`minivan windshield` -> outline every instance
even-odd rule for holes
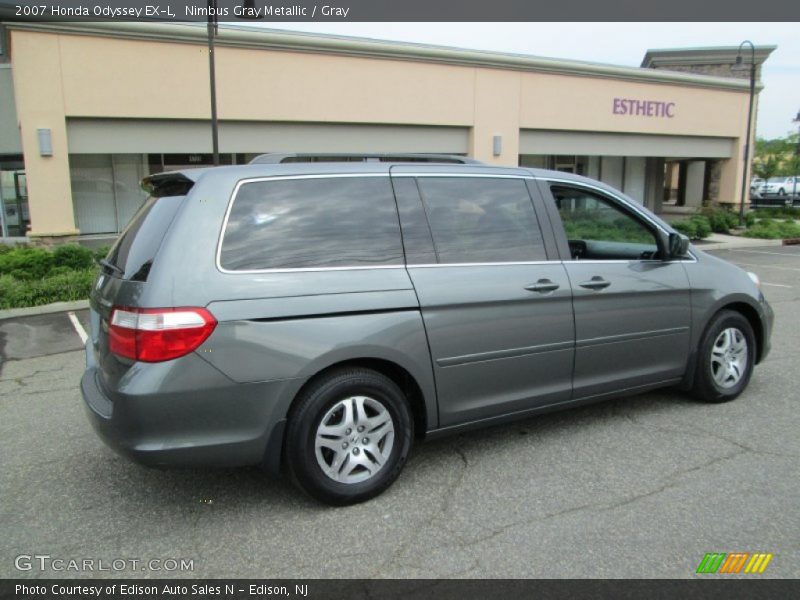
[[[103,263],[110,275],[134,281],[146,281],[148,274],[165,234],[186,196],[169,196],[159,198],[151,197],[146,200],[122,232]]]

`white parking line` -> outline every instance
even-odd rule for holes
[[[74,312],[67,312],[68,316],[76,332],[80,338],[83,344],[85,344],[88,338],[88,336],[84,328],[76,316]]]
[[[800,272],[800,268],[785,267],[779,266],[767,265],[761,264],[743,263],[736,261],[733,263],[739,266],[745,266],[763,268],[782,270]]]
[[[749,250],[741,249],[731,249],[730,252],[738,252],[749,253],[762,254],[782,256],[796,256],[800,257],[800,252],[795,252],[791,251],[783,253],[781,253],[766,251]]]
[[[766,286],[777,287],[793,289],[793,286],[789,285],[781,284],[770,283],[764,282],[762,280],[761,285]]]

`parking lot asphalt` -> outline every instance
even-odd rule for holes
[[[587,577],[608,578],[691,577],[706,552],[767,552],[775,555],[762,577],[800,577],[800,387],[796,383],[800,365],[800,247],[768,247],[714,252],[758,274],[777,316],[771,355],[755,371],[749,388],[736,402],[720,405],[705,405],[667,389],[416,445],[399,480],[383,496],[355,507],[328,508],[306,498],[284,481],[268,478],[258,469],[157,471],[138,466],[115,455],[98,440],[84,416],[78,385],[84,361],[80,340],[66,314],[0,321],[0,577],[113,576],[163,577],[465,577]],[[38,554],[66,560],[192,559],[193,571],[173,572],[126,567],[122,571],[16,570],[15,557]]]

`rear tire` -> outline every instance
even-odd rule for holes
[[[298,397],[289,418],[286,437],[286,466],[295,484],[311,496],[325,503],[340,506],[362,502],[380,494],[394,482],[403,468],[413,441],[413,422],[407,398],[393,381],[380,373],[364,368],[347,368],[328,373],[310,384]]]
[[[700,342],[697,358],[697,365],[692,395],[699,400],[711,403],[720,403],[730,401],[739,396],[748,385],[752,372],[757,350],[753,330],[748,320],[740,313],[730,310],[723,310],[712,318]]]

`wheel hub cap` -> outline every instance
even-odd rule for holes
[[[711,374],[716,384],[721,388],[727,389],[733,387],[739,383],[745,374],[748,364],[748,352],[747,341],[743,333],[738,328],[732,327],[722,330],[715,341],[711,353]]]
[[[337,482],[350,484],[364,481],[372,477],[382,469],[391,454],[394,440],[394,425],[390,414],[381,402],[366,396],[352,396],[337,402],[325,414],[318,425],[315,437],[315,454],[319,466],[327,476]]]

